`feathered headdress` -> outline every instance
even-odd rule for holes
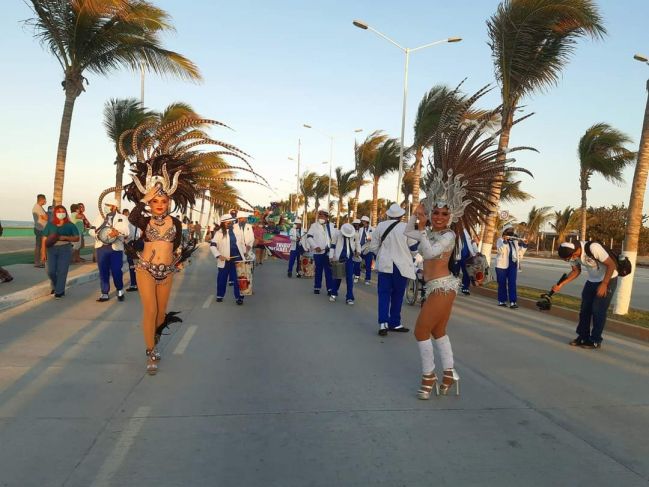
[[[450,210],[452,222],[457,222],[461,228],[474,229],[488,217],[494,200],[493,182],[504,181],[505,171],[521,171],[532,175],[527,169],[508,167],[513,159],[498,158],[497,138],[501,132],[487,133],[500,112],[500,108],[485,112],[478,112],[472,107],[476,101],[490,91],[488,84],[470,97],[466,98],[449,97],[449,101],[443,112],[433,140],[431,157],[429,157],[427,175],[423,178],[422,189],[427,195],[422,201],[428,215],[437,207],[446,207]],[[509,148],[507,153],[522,150],[536,150],[529,147]]]
[[[154,121],[145,121],[136,128],[122,133],[119,140],[118,149],[120,154],[130,166],[133,182],[124,186],[125,198],[133,202],[139,201],[146,192],[156,185],[173,200],[178,210],[183,211],[190,205],[195,204],[196,197],[205,195],[206,190],[211,192],[209,199],[213,204],[238,206],[238,200],[250,207],[251,205],[237,194],[235,189],[228,185],[229,182],[245,182],[268,186],[268,182],[253,170],[246,158],[250,156],[233,145],[209,137],[202,127],[213,125],[230,128],[224,124],[214,120],[186,117],[161,125]],[[234,157],[244,162],[246,167],[229,165],[224,157]],[[207,145],[218,146],[220,150],[206,152],[199,149]],[[253,175],[255,179],[240,178],[236,175],[240,171]],[[102,193],[102,197],[110,192],[121,188],[113,187]],[[130,144],[125,143],[130,139]]]

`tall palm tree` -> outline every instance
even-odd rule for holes
[[[408,203],[410,198],[414,193],[414,187],[415,171],[414,164],[412,168],[407,164],[404,163],[403,172],[402,182],[401,187],[401,193],[403,194],[404,198],[400,204],[404,208],[408,209]],[[416,208],[413,204],[412,209]],[[414,196],[413,201],[414,203]]]
[[[530,242],[534,241],[540,232],[541,227],[552,218],[552,214],[551,207],[548,206],[540,207],[533,206],[529,212],[527,221],[525,223],[525,228],[527,233],[527,237]]]
[[[313,194],[315,208],[316,214],[320,207],[320,200],[326,196],[329,192],[329,176],[324,174],[317,177],[314,189]],[[332,180],[332,192],[334,186]],[[330,208],[327,208],[327,211],[330,211]]]
[[[563,242],[566,236],[571,229],[574,221],[575,209],[569,206],[562,210],[554,212],[554,222],[549,224],[557,234],[557,242]]]
[[[371,176],[373,185],[373,200],[371,218],[371,225],[375,226],[378,219],[378,192],[380,179],[386,175],[399,169],[399,156],[400,148],[397,139],[388,139],[379,146],[369,167],[367,172]]]
[[[115,198],[118,202],[121,198],[125,160],[120,153],[119,148],[119,139],[123,132],[135,129],[139,124],[148,119],[153,115],[149,110],[145,109],[137,99],[133,98],[125,99],[111,99],[106,102],[104,108],[104,123],[108,136],[115,146],[116,158],[114,163],[116,166],[116,184]],[[130,147],[130,141],[126,140],[125,146]]]
[[[340,216],[343,210],[343,203],[346,196],[356,189],[356,181],[355,170],[343,171],[342,167],[337,167],[335,171],[335,185],[336,189],[335,194],[338,199],[337,217],[336,226],[340,227]]]
[[[313,172],[305,172],[300,179],[300,191],[303,198],[304,208],[304,212],[303,221],[306,228],[306,224],[308,212],[308,207],[309,199],[315,197],[315,188],[318,181],[318,177],[317,173]]]
[[[512,171],[505,171],[505,179],[502,183],[501,194],[500,198],[502,202],[506,202],[510,203],[517,202],[524,202],[534,198],[531,194],[521,189],[522,180],[514,180]]]
[[[163,10],[144,0],[80,0],[68,1],[30,0],[34,16],[30,21],[38,39],[57,59],[63,71],[63,85],[65,99],[57,151],[53,196],[53,204],[62,202],[67,149],[75,101],[85,89],[87,72],[105,75],[118,68],[126,67],[135,70],[144,68],[157,73],[165,73],[191,80],[200,80],[199,70],[190,60],[175,52],[163,48],[160,35],[173,29],[168,14]]]
[[[514,121],[514,115],[522,99],[538,91],[550,88],[557,84],[561,76],[561,72],[573,54],[578,40],[583,37],[602,38],[606,33],[600,13],[594,0],[504,0],[499,4],[496,13],[486,22],[496,77],[501,87],[501,124],[498,146],[500,161],[506,160],[512,126],[524,118]],[[493,242],[495,217],[500,199],[502,179],[496,179],[493,185],[492,212],[487,222],[482,251],[486,255],[490,254]]]
[[[358,206],[361,187],[369,182],[364,179],[375,156],[378,147],[388,139],[388,136],[377,130],[368,135],[363,143],[359,144],[355,142],[354,152],[355,156],[355,171],[357,176],[356,189],[354,200],[353,217],[358,218]]]
[[[610,182],[619,183],[623,182],[622,172],[625,167],[633,162],[636,156],[634,152],[628,150],[623,146],[632,140],[625,134],[604,123],[599,123],[590,127],[580,139],[578,150],[580,163],[581,215],[580,236],[581,240],[586,240],[587,220],[587,192],[590,188],[590,178],[595,174],[599,174]]]

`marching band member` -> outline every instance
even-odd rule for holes
[[[113,199],[104,201],[103,206],[107,212],[105,216],[98,215],[94,222],[94,226],[89,230],[89,234],[95,238],[96,259],[99,272],[101,294],[96,302],[104,302],[109,300],[111,274],[117,293],[118,301],[124,301],[123,276],[122,271],[124,244],[124,238],[129,236],[128,219],[118,212],[118,203]]]
[[[361,263],[360,255],[359,257],[354,259],[354,263],[353,270],[354,275],[353,279],[355,285],[359,280],[360,277]],[[359,232],[361,225],[361,221],[356,217],[351,223],[354,229],[357,242],[359,241]]]
[[[237,239],[237,233],[233,227],[234,219],[230,217],[223,216],[220,227],[216,232],[210,244],[210,250],[213,256],[218,260],[217,267],[218,265],[216,302],[222,302],[227,288],[228,278],[233,284],[234,294],[237,305],[243,305],[244,300],[240,292],[239,284],[236,271],[236,262],[243,260],[246,253],[246,244],[241,231]]]
[[[332,244],[333,244],[329,254],[331,262],[336,263],[344,263],[345,268],[346,290],[346,304],[353,306],[354,302],[353,288],[354,282],[354,266],[355,262],[353,258],[358,256],[360,251],[360,246],[356,237],[356,233],[353,226],[348,223],[344,223],[341,227],[340,231],[335,234]],[[335,278],[332,291],[330,298],[330,302],[335,302],[342,282],[342,278]]]
[[[412,253],[417,247],[416,241],[411,244],[404,234],[406,224],[400,220],[406,211],[394,202],[386,212],[388,219],[379,223],[374,231],[369,251],[376,255],[376,265],[378,272],[378,311],[379,335],[384,336],[388,334],[388,330],[398,332],[408,332],[409,328],[404,327],[401,322],[401,310],[408,279],[416,279]]]
[[[361,224],[358,233],[358,239],[361,250],[361,258],[365,264],[365,284],[370,286],[372,273],[372,266],[375,256],[369,249],[372,236],[373,229],[370,225],[370,218],[364,215],[360,220]],[[361,268],[360,261],[355,269],[356,281],[360,279]]]
[[[138,290],[137,283],[137,279],[135,270],[136,268],[135,263],[133,257],[127,253],[127,261],[129,268],[130,284],[126,291],[129,292],[133,292]],[[141,231],[134,225],[129,221],[129,236],[125,239],[125,243],[132,243],[138,240],[141,236]],[[122,210],[123,215],[128,218],[131,212],[127,209]]]
[[[507,306],[506,302],[509,298],[509,307],[512,309],[517,309],[517,275],[519,270],[521,258],[524,253],[519,245],[519,239],[515,236],[513,227],[508,227],[503,231],[502,236],[497,241],[496,273],[498,285],[498,306],[503,307]]]
[[[287,277],[291,278],[292,276],[293,267],[297,262],[296,269],[296,275],[299,279],[301,275],[300,258],[303,252],[302,246],[300,242],[302,239],[302,222],[300,218],[296,218],[294,225],[289,232],[290,244],[290,252]]]
[[[471,280],[466,265],[467,260],[474,256],[478,253],[478,249],[471,237],[468,231],[465,229],[462,231],[460,261],[459,262],[462,273],[461,292],[465,295],[470,295],[470,288]]]
[[[307,239],[310,248],[313,253],[315,267],[314,290],[314,294],[320,294],[323,272],[325,277],[325,282],[328,294],[331,295],[333,286],[333,282],[329,258],[329,251],[332,246],[332,240],[336,231],[329,222],[329,214],[327,210],[319,209],[318,214],[317,221],[311,225],[307,234]]]

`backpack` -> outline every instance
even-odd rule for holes
[[[627,257],[623,257],[608,247],[602,242],[598,240],[594,240],[586,243],[584,248],[586,255],[597,262],[597,266],[599,270],[599,262],[593,255],[590,249],[591,243],[596,243],[600,244],[611,258],[616,264],[617,271],[620,277],[628,276],[632,271],[632,265],[630,261]]]

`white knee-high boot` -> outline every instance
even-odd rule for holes
[[[429,375],[433,374],[435,370],[434,353],[433,343],[430,338],[426,340],[416,342],[418,343],[422,366],[422,373],[425,375]]]
[[[437,346],[443,369],[445,370],[454,369],[454,362],[453,353],[450,340],[447,334],[442,337],[434,340],[436,346]]]

